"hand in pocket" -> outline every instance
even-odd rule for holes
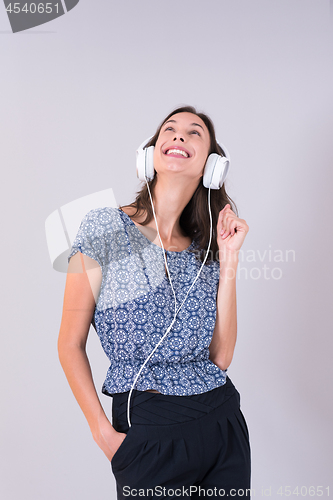
[[[113,439],[113,445],[117,447],[116,448],[111,458],[107,455],[109,459],[109,461],[111,461],[118,450],[126,437],[127,437],[127,434],[125,433],[114,431],[116,432],[116,436]]]
[[[95,436],[94,434],[94,439],[98,445],[107,457],[109,461],[111,461],[116,452],[126,437],[127,435],[126,433],[118,432],[115,430],[107,418],[103,418],[99,423],[98,430]]]

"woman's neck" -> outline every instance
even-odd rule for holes
[[[196,186],[183,186],[175,183],[167,185],[162,182],[157,182],[154,191],[153,201],[155,212],[160,234],[163,240],[167,241],[184,236],[179,223],[179,219],[184,209],[189,202],[195,192]],[[153,227],[155,227],[155,221],[154,218],[151,222]]]

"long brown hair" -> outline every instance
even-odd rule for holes
[[[210,232],[210,221],[208,207],[208,189],[203,184],[203,178],[201,178],[197,188],[189,202],[184,209],[180,217],[179,223],[181,228],[185,234],[195,241],[196,247],[194,251],[202,262],[208,247]],[[218,190],[210,190],[210,200],[212,220],[212,237],[210,249],[206,264],[213,260],[218,260],[218,249],[216,227],[219,213],[228,202],[231,208],[238,217],[237,207],[234,202],[227,194],[224,185]],[[155,146],[157,140],[163,125],[170,117],[178,113],[186,112],[194,114],[201,118],[205,124],[209,132],[210,138],[210,147],[209,154],[216,153],[225,156],[224,152],[217,142],[215,134],[214,126],[210,118],[205,113],[198,113],[194,107],[190,106],[178,107],[170,113],[168,115],[159,126],[155,134],[144,147]],[[135,218],[141,211],[146,214],[146,219],[139,223],[144,226],[148,224],[153,218],[153,214],[147,184],[145,184],[137,194],[135,201],[128,205],[123,205],[123,207],[130,206],[137,210],[130,218]],[[151,193],[153,198],[157,177],[155,170],[154,178],[148,182]]]

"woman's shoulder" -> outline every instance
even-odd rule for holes
[[[119,209],[114,207],[101,207],[92,209],[88,212],[86,214],[81,221],[77,234],[77,238],[92,239],[107,239],[108,241],[113,237],[115,233],[119,233],[124,231],[124,223],[121,217]]]
[[[117,225],[121,222],[120,217],[120,210],[115,207],[102,207],[98,208],[95,208],[86,213],[82,220],[82,223],[87,224],[87,223],[91,224],[92,223],[96,226],[108,226],[111,224],[117,224]]]
[[[125,213],[129,216],[133,216],[136,211],[136,210],[133,206],[129,205],[123,205],[125,206],[120,206],[119,209],[120,210]]]
[[[138,225],[140,225],[146,218],[146,214],[144,210],[138,210],[132,205],[123,205],[125,206],[120,206],[119,211],[123,212],[128,216],[129,216],[134,223]]]

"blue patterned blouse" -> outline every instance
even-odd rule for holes
[[[103,348],[111,364],[102,388],[103,393],[109,395],[129,391],[140,368],[155,346],[164,334],[174,318],[175,300],[169,280],[166,274],[162,248],[148,240],[125,212],[117,208],[108,207],[92,210],[83,218],[68,260],[78,251],[97,261],[102,270],[102,282],[94,314],[95,327]],[[167,395],[189,395],[203,393],[226,383],[226,372],[217,367],[209,358],[209,348],[216,320],[216,301],[219,279],[219,262],[205,264],[178,315],[172,328],[143,369],[134,389],[142,391],[153,389]],[[180,252],[166,251],[168,266],[177,301],[177,311],[197,275],[202,264],[196,255],[196,245],[194,241],[188,248]]]

